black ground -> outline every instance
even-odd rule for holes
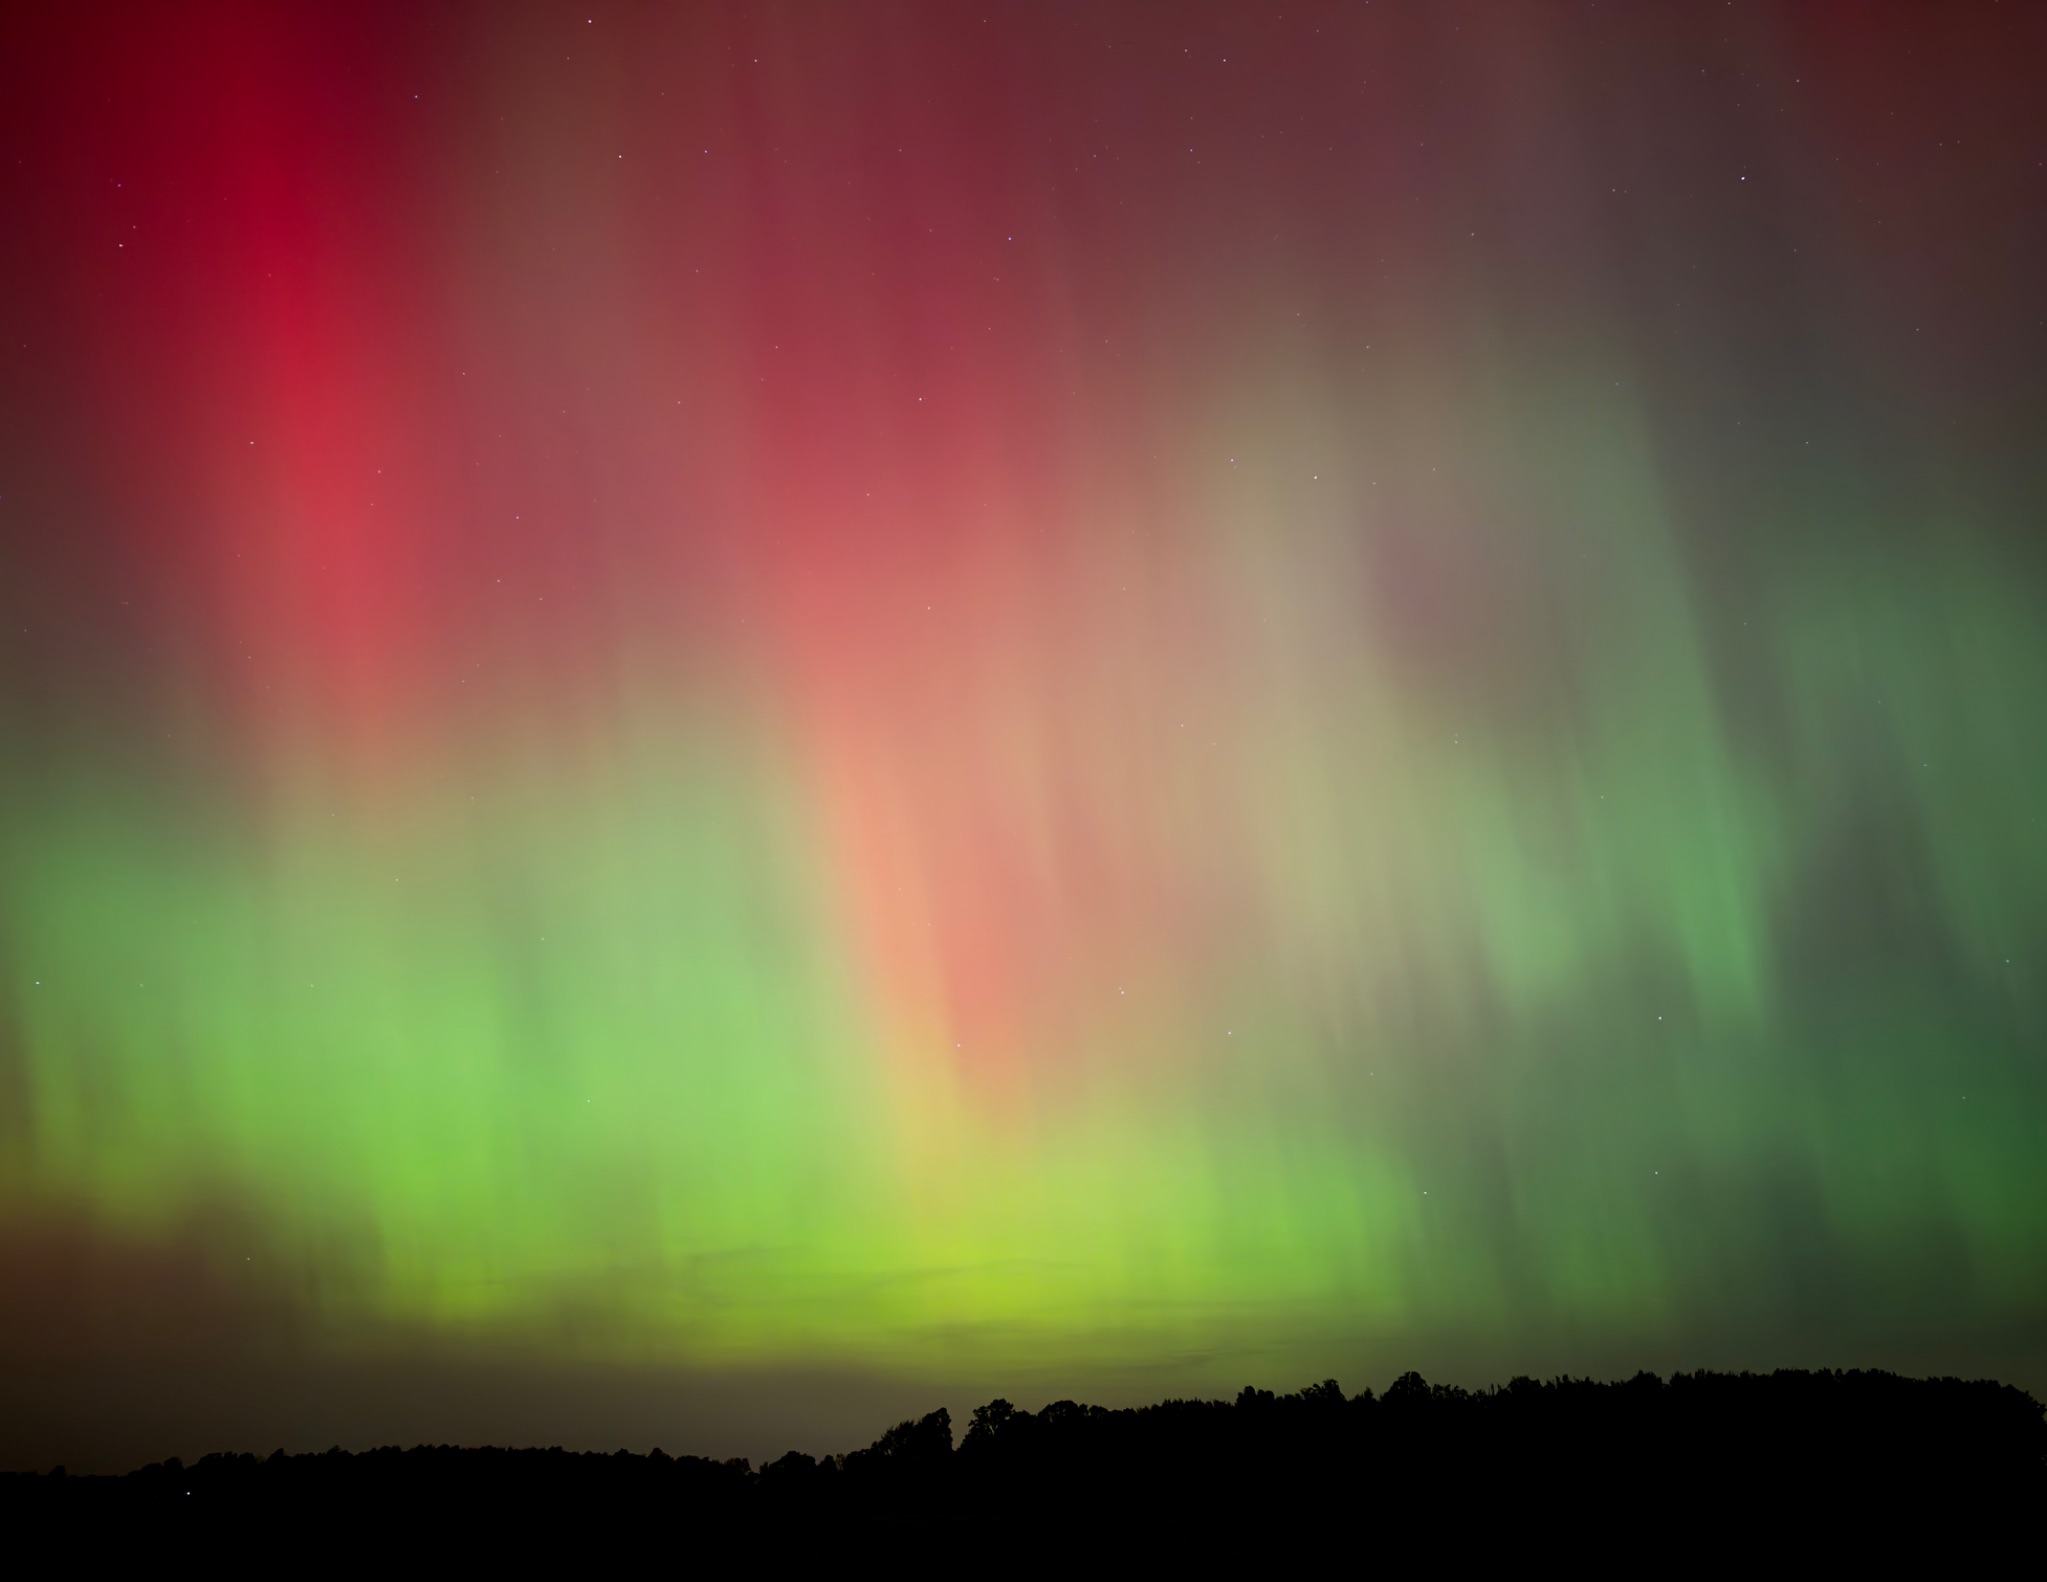
[[[866,1449],[821,1460],[793,1453],[757,1469],[740,1460],[442,1446],[298,1455],[213,1454],[191,1466],[165,1461],[116,1478],[24,1474],[0,1479],[0,1510],[15,1552],[86,1561],[117,1546],[233,1555],[297,1568],[360,1558],[610,1557],[661,1566],[825,1561],[857,1552],[922,1571],[1013,1557],[1074,1565],[1105,1557],[1246,1560],[1322,1555],[1341,1565],[1582,1552],[1629,1564],[1860,1556],[2038,1563],[2039,1517],[2047,1511],[2047,1423],[2040,1403],[2008,1385],[1863,1372],[1780,1372],[1770,1375],[1643,1375],[1624,1383],[1522,1380],[1477,1394],[1405,1376],[1384,1393],[1347,1396],[1331,1381],[1284,1397],[1247,1388],[1235,1401],[1175,1401],[1120,1411],[1060,1401],[1031,1414],[998,1400],[976,1410],[957,1447],[947,1412],[900,1424]]]

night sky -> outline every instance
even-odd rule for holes
[[[348,4],[16,6],[0,22],[0,1464],[125,1466],[171,1452],[478,1439],[754,1455],[850,1448],[910,1410],[1279,1388],[1698,1367],[1877,1366],[2047,1381],[2047,11],[2002,4]]]

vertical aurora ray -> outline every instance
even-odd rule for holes
[[[1456,1368],[1799,1362],[2035,1365],[2047,1299],[2047,826],[2041,821],[2047,598],[2036,541],[2043,335],[2018,309],[2042,244],[2014,20],[1825,27],[1796,11],[1583,17],[1000,7],[452,13],[267,8],[11,26],[40,80],[11,99],[0,617],[0,1186],[11,1236],[64,1223],[144,1246],[194,1235],[288,1308],[294,1343],[345,1350],[435,1342],[694,1368],[799,1364],[1056,1381],[1145,1366],[1169,1388],[1390,1366],[1421,1349]],[[84,87],[126,107],[86,126]]]

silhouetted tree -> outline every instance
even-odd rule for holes
[[[1232,1401],[1174,1400],[1127,1410],[1056,1400],[1033,1414],[999,1398],[976,1409],[957,1452],[946,1410],[898,1423],[865,1449],[823,1459],[793,1451],[755,1470],[744,1460],[428,1446],[311,1455],[214,1453],[188,1468],[175,1457],[123,1477],[0,1477],[0,1517],[11,1534],[132,1535],[157,1551],[184,1538],[298,1544],[390,1543],[414,1531],[497,1537],[516,1547],[556,1541],[585,1564],[589,1545],[650,1534],[700,1560],[721,1544],[757,1561],[942,1535],[1069,1558],[1075,1543],[1116,1536],[1153,1555],[1173,1546],[1210,1560],[1224,1547],[1267,1567],[1290,1534],[1373,1529],[1454,1534],[1458,1546],[1543,1543],[1568,1530],[1576,1546],[1664,1544],[1667,1558],[1761,1540],[1793,1521],[1830,1546],[1879,1545],[1892,1563],[1915,1530],[1935,1563],[1953,1571],[1960,1546],[2021,1529],[2047,1495],[2047,1422],[2037,1401],[2010,1386],[1865,1373],[1640,1374],[1623,1383],[1521,1377],[1477,1393],[1403,1373],[1380,1398],[1324,1380],[1287,1395],[1247,1385]]]

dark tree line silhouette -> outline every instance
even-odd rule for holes
[[[941,1543],[1056,1555],[1077,1542],[1125,1542],[1141,1550],[1295,1552],[1408,1536],[1465,1552],[1599,1540],[1710,1550],[1784,1540],[1879,1549],[1911,1539],[1953,1546],[2027,1528],[2047,1509],[2047,1417],[2031,1395],[1995,1382],[1905,1378],[1883,1372],[1778,1372],[1771,1375],[1694,1373],[1610,1383],[1564,1378],[1470,1391],[1404,1375],[1382,1394],[1347,1395],[1331,1380],[1283,1396],[1247,1387],[1234,1401],[1174,1400],[1127,1410],[1056,1401],[1033,1413],[998,1399],[976,1409],[958,1445],[946,1410],[894,1426],[867,1448],[821,1459],[793,1452],[756,1469],[744,1460],[439,1446],[295,1455],[211,1454],[191,1467],[171,1459],[116,1478],[19,1475],[0,1480],[0,1515],[12,1533],[93,1542],[127,1539],[401,1544],[669,1544],[697,1554],[733,1549],[756,1556]]]

